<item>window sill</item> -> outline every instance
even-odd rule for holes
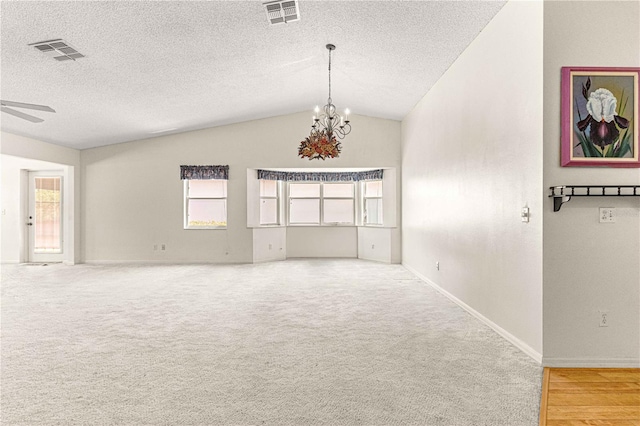
[[[355,224],[290,224],[286,226],[289,227],[310,227],[317,228],[342,227],[357,227],[357,225]]]
[[[182,229],[187,230],[226,230],[229,228],[225,227],[185,227]]]

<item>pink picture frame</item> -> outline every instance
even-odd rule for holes
[[[561,166],[568,166],[640,167],[640,137],[639,133],[640,115],[639,98],[640,68],[578,67],[561,67]]]

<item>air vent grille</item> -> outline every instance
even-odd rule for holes
[[[300,19],[299,9],[297,0],[278,0],[274,1],[264,1],[263,3],[267,14],[268,20],[271,25],[296,21]]]
[[[31,46],[51,57],[58,61],[65,61],[72,60],[74,61],[79,58],[86,57],[61,39],[56,39],[54,40],[42,41],[40,42],[29,44]]]

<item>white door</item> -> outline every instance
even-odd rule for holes
[[[28,235],[29,262],[63,262],[63,244],[62,177],[62,172],[40,172],[29,172],[29,205],[27,223]]]

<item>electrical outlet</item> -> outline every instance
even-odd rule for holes
[[[161,250],[164,251],[166,250],[166,245],[164,244],[161,245]]]
[[[609,323],[608,316],[608,311],[602,310],[599,311],[599,327],[608,327]]]
[[[158,250],[158,246],[156,243],[153,247],[153,250],[156,251]]]
[[[269,250],[272,250],[272,244],[269,244],[268,247]]]
[[[375,245],[373,243],[371,246],[371,249],[375,249]]]
[[[602,223],[615,223],[616,221],[616,209],[614,208],[600,208],[599,211],[599,222]]]
[[[435,263],[436,270],[439,270],[440,268],[439,263],[437,260]]]

